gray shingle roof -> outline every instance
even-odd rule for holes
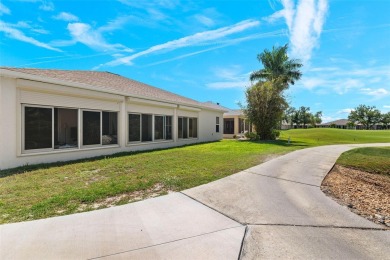
[[[70,70],[40,69],[27,68],[0,67],[1,69],[38,76],[71,83],[83,84],[87,86],[92,87],[98,91],[120,93],[127,96],[143,97],[149,99],[158,100],[192,106],[207,108],[224,111],[225,108],[216,104],[207,102],[199,102],[195,100],[181,96],[165,90],[145,84],[141,82],[124,77],[113,73],[96,71]]]
[[[350,122],[346,119],[341,119],[333,121],[325,123],[321,124],[323,125],[334,125],[332,124],[339,125],[347,125],[348,122]]]

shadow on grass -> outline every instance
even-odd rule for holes
[[[264,141],[247,141],[249,142],[259,144],[273,144],[278,146],[289,147],[307,147],[310,146],[306,143],[305,142],[293,141],[288,142],[288,140],[270,140],[266,141],[262,140]]]
[[[132,156],[137,154],[141,154],[148,153],[156,151],[177,149],[204,144],[221,142],[219,141],[214,141],[210,142],[203,142],[191,144],[187,144],[180,146],[171,147],[165,148],[161,148],[145,150],[135,151],[122,152],[106,155],[92,157],[73,160],[67,161],[61,161],[49,163],[43,163],[39,164],[27,165],[17,167],[3,170],[0,170],[0,178],[8,177],[14,175],[26,173],[36,170],[47,169],[54,167],[58,167],[75,164],[81,163],[92,162],[112,158],[116,158],[128,156]]]
[[[58,167],[75,164],[81,163],[92,162],[106,159],[123,157],[128,156],[132,156],[134,155],[148,153],[156,151],[177,149],[204,144],[211,143],[217,143],[222,141],[213,141],[211,142],[204,142],[191,144],[187,144],[180,146],[171,147],[146,150],[136,151],[121,152],[108,155],[97,156],[95,157],[85,158],[67,161],[61,161],[49,163],[45,163],[29,165],[26,165],[14,168],[4,170],[0,170],[0,178],[8,177],[14,175],[26,173],[37,170],[48,169],[54,167]],[[303,148],[309,146],[303,142],[295,142],[295,141],[288,143],[288,140],[271,140],[269,141],[242,141],[258,144],[272,144],[277,146],[290,147],[301,147]]]

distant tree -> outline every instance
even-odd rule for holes
[[[362,124],[365,129],[369,129],[374,125],[380,122],[381,120],[381,114],[379,110],[374,106],[369,106],[363,105],[361,104],[352,111],[351,112],[348,117],[348,120],[352,122],[357,123],[355,122]]]
[[[261,140],[271,140],[276,138],[276,132],[283,116],[283,112],[287,109],[288,105],[281,91],[283,82],[276,79],[271,81],[262,82],[260,81],[246,90],[247,107],[244,108],[244,112],[249,120],[255,127],[255,129]]]
[[[316,124],[321,124],[322,120],[321,118],[322,116],[322,111],[319,111],[314,114],[310,114],[310,125],[311,123],[312,127],[316,127],[318,125]]]
[[[389,129],[390,121],[390,112],[386,112],[388,113],[384,113],[381,115],[381,119],[380,122],[383,123],[384,127],[387,129]]]
[[[309,124],[310,122],[311,117],[310,108],[308,107],[301,106],[299,109],[299,115],[301,124],[303,124],[303,128],[306,128],[306,124]]]
[[[302,123],[301,121],[300,110],[295,109],[295,111],[293,115],[292,120],[293,124],[297,124],[296,125],[298,128]]]
[[[263,64],[264,68],[253,72],[250,76],[250,80],[253,81],[257,80],[260,81],[272,81],[277,80],[282,83],[280,86],[283,90],[288,88],[289,84],[295,85],[295,82],[301,78],[302,74],[299,68],[303,66],[300,60],[294,59],[290,59],[287,54],[288,44],[281,47],[276,47],[274,46],[272,50],[265,49],[262,53],[257,56],[258,60]]]
[[[283,121],[284,119],[289,125],[290,123],[290,128],[293,128],[294,121],[293,123],[294,116],[296,111],[294,107],[288,107],[284,113]]]

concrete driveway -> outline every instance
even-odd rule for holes
[[[178,193],[117,207],[72,215],[28,222],[0,225],[0,259],[96,259],[100,258],[115,259],[238,259],[280,258],[285,259],[390,259],[390,232],[375,224],[356,215],[324,195],[319,188],[322,181],[340,154],[349,149],[360,146],[389,146],[390,144],[372,144],[368,145],[343,145],[316,147],[293,152],[217,181]]]

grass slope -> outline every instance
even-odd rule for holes
[[[375,173],[387,175],[390,178],[390,144],[389,147],[377,147],[357,148],[346,152],[342,154],[339,158],[336,163],[343,166],[360,170],[371,173]]]
[[[359,131],[327,129],[284,130],[281,135],[281,140],[272,142],[241,142],[233,140],[226,140],[222,141],[148,152],[120,154],[107,157],[72,162],[30,166],[0,171],[0,223],[6,223],[22,221],[81,212],[140,200],[146,197],[164,194],[170,191],[177,191],[204,184],[232,174],[260,163],[270,156],[282,154],[309,146],[343,143],[390,142],[390,131]],[[291,137],[291,144],[287,144],[287,137]]]

